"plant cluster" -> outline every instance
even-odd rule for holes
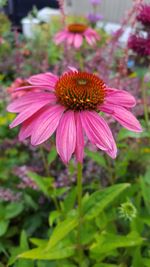
[[[17,267],[150,267],[150,168],[149,93],[150,89],[149,56],[144,62],[145,52],[148,47],[140,43],[139,39],[134,42],[140,51],[133,49],[138,59],[137,61],[129,49],[132,38],[141,38],[140,34],[130,38],[127,45],[122,46],[119,40],[127,24],[136,29],[138,20],[142,25],[140,29],[148,32],[149,15],[148,6],[143,4],[142,0],[134,0],[132,8],[128,11],[121,23],[120,29],[112,35],[108,35],[105,30],[89,23],[87,18],[83,18],[65,15],[62,0],[59,1],[62,15],[60,19],[54,18],[50,24],[41,24],[34,30],[32,38],[28,39],[16,29],[11,29],[8,20],[0,36],[0,93],[0,267],[10,266]],[[91,0],[94,9],[99,4],[100,0]],[[20,128],[9,129],[9,125],[14,127],[20,124]],[[6,107],[11,113],[6,112]],[[137,103],[135,108],[135,98]]]

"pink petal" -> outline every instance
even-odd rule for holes
[[[46,99],[39,101],[35,103],[32,103],[32,107],[31,105],[27,106],[28,107],[24,109],[14,120],[10,125],[10,129],[11,128],[15,127],[23,122],[29,118],[39,110],[43,107],[47,105],[48,103],[49,105],[49,99]]]
[[[66,39],[68,35],[67,31],[61,31],[63,32],[59,32],[59,33],[55,35],[54,40],[55,44],[57,45],[61,43]]]
[[[94,39],[99,40],[100,40],[100,36],[96,31],[91,28],[88,28],[85,33],[85,34],[89,36],[94,37]]]
[[[64,113],[60,121],[57,129],[56,138],[56,145],[58,153],[63,161],[64,163],[68,163],[75,149],[76,141],[76,127],[75,123],[74,112],[72,111],[68,111]]]
[[[17,99],[8,105],[7,109],[9,112],[13,112],[16,113],[24,111],[27,107],[32,108],[32,106],[31,105],[40,103],[42,101],[43,104],[43,100],[46,104],[49,103],[51,104],[56,102],[56,98],[55,94],[43,92],[30,92],[26,94]]]
[[[100,110],[107,113],[112,115],[120,124],[129,130],[133,131],[134,132],[142,132],[142,128],[139,122],[131,112],[130,112],[126,109],[122,107],[118,106],[116,106],[108,104],[104,104],[100,106]]]
[[[72,33],[68,33],[67,40],[67,44],[70,45],[72,44],[74,40],[74,36],[76,36]]]
[[[28,81],[31,85],[40,86],[44,86],[51,89],[52,88],[53,88],[58,80],[58,77],[57,76],[52,74],[53,73],[46,72],[48,73],[44,73],[31,76],[28,80]]]
[[[83,38],[81,34],[75,34],[74,41],[74,47],[78,49],[79,48],[81,47],[83,40]]]
[[[107,94],[105,99],[106,101],[106,103],[108,103],[121,106],[128,107],[126,108],[134,107],[136,104],[135,98],[129,93],[127,91],[114,89],[112,88],[106,88],[106,92]]]
[[[55,106],[48,107],[41,113],[36,121],[36,123],[34,126],[32,133],[31,140],[31,144],[34,145],[38,145],[46,141],[55,131],[59,123],[61,117],[65,109],[64,107],[59,105],[55,105]]]
[[[98,147],[103,150],[108,151],[114,151],[115,146],[116,148],[115,142],[113,138],[112,134],[109,128],[109,127],[103,118],[99,116],[99,114],[95,112],[89,111],[84,111],[80,113],[82,125],[89,140]]]
[[[96,42],[95,38],[93,38],[93,37],[86,34],[85,36],[86,40],[89,45],[93,46]]]
[[[35,113],[35,114],[25,121],[23,123],[19,133],[19,140],[22,141],[29,137],[32,134],[34,126],[39,115],[43,110],[42,108],[41,110]]]
[[[75,67],[71,66],[67,66],[69,67],[67,68],[73,72],[78,72],[78,71]]]
[[[82,163],[83,162],[84,150],[84,139],[82,126],[81,121],[80,114],[77,112],[75,112],[76,129],[76,145],[75,152],[77,160],[77,161]]]
[[[18,91],[23,90],[28,90],[33,91],[31,90],[36,91],[34,90],[39,91],[40,91],[43,90],[41,91],[45,90],[46,92],[46,90],[50,91],[54,91],[54,86],[49,86],[51,85],[47,86],[43,85],[44,86],[40,85],[35,85],[37,86],[33,85],[28,85],[30,86],[25,86],[16,88],[15,87],[14,92],[20,90]]]

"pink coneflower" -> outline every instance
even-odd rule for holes
[[[106,152],[110,157],[115,158],[117,153],[116,145],[110,129],[108,125],[103,118],[98,112],[101,111],[110,114],[126,128],[135,132],[141,132],[142,130],[139,122],[128,109],[136,105],[134,97],[124,90],[119,90],[107,87],[101,79],[97,75],[84,72],[78,72],[76,69],[72,68],[72,70],[63,74],[60,78],[50,73],[41,74],[30,77],[29,82],[33,87],[41,90],[41,92],[30,92],[15,101],[8,106],[8,111],[19,113],[10,126],[12,128],[20,124],[23,124],[19,133],[19,138],[21,141],[28,137],[31,137],[31,144],[35,146],[44,142],[50,138],[56,130],[56,145],[57,151],[64,163],[68,163],[73,153],[75,154],[78,162],[82,162],[84,149],[84,133],[90,141],[100,149]]]
[[[99,39],[100,41],[100,37],[97,32],[93,29],[84,24],[80,24],[76,23],[78,24],[70,24],[68,27],[61,31],[56,34],[54,40],[57,45],[65,42],[66,43],[70,46],[74,46],[77,49],[81,47],[83,43],[84,38],[85,39],[87,43],[91,46],[95,44]]]
[[[139,9],[139,12],[137,16],[137,20],[141,22],[142,24],[146,26],[150,26],[150,5],[144,4],[142,4]]]
[[[7,92],[10,93],[12,99],[18,98],[19,97],[25,94],[27,92],[22,90],[20,91],[15,91],[16,88],[21,87],[28,86],[29,84],[27,81],[27,80],[20,78],[16,78],[18,79],[15,79],[11,85],[7,88]]]
[[[27,91],[25,90],[19,90],[15,91],[16,88],[21,88],[21,87],[25,88],[23,87],[32,85],[27,81],[27,79],[18,78],[16,79],[15,79],[13,83],[7,88],[7,92],[10,94],[12,99],[15,99],[20,97],[27,93]],[[37,89],[34,89],[34,91],[37,91]],[[33,92],[33,87],[32,90]]]

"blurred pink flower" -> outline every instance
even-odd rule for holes
[[[12,99],[15,99],[20,97],[27,93],[29,91],[29,88],[28,89],[28,91],[26,90],[14,90],[17,88],[23,88],[21,87],[25,88],[26,86],[29,87],[30,86],[30,83],[26,80],[28,79],[17,78],[7,89],[7,91],[11,96]],[[39,91],[36,89],[34,89],[34,91]],[[33,92],[33,87],[32,90]]]
[[[140,36],[138,36],[134,34],[132,35],[131,35],[128,41],[128,47],[131,49],[136,53],[141,56],[149,56],[150,54],[150,38],[147,39]]]
[[[91,46],[95,44],[100,38],[99,34],[93,29],[84,24],[80,24],[76,23],[78,24],[71,24],[66,28],[55,35],[54,40],[57,45],[63,43],[63,42],[67,43],[67,45],[75,47],[77,49],[78,49],[82,46],[83,42],[84,38],[85,39],[87,43]]]
[[[100,149],[107,153],[110,157],[115,158],[117,153],[116,145],[109,126],[98,112],[101,111],[111,115],[115,119],[126,128],[135,132],[141,132],[142,130],[140,123],[138,121],[128,109],[136,105],[134,97],[125,91],[107,87],[101,79],[97,75],[84,72],[79,72],[72,67],[70,72],[65,72],[62,76],[58,77],[50,73],[41,74],[30,77],[28,81],[33,87],[42,90],[39,92],[30,92],[9,104],[7,111],[19,113],[10,126],[12,128],[20,124],[22,124],[18,139],[23,140],[28,137],[31,137],[31,145],[38,145],[49,139],[56,130],[56,145],[57,151],[64,163],[68,163],[73,153],[76,155],[77,161],[82,162],[83,160],[84,146],[84,135],[85,133],[91,143],[95,145]],[[28,89],[32,89],[30,85]]]
[[[90,0],[91,4],[95,6],[99,5],[101,2],[101,0]]]
[[[146,26],[150,26],[150,5],[146,4],[142,4],[139,9],[138,15],[137,16],[137,20],[141,22],[142,24]]]

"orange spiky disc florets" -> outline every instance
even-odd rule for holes
[[[57,97],[59,102],[63,105],[69,109],[74,110],[96,110],[98,105],[103,103],[104,102],[105,94],[105,89],[106,87],[103,81],[98,77],[94,74],[90,74],[85,72],[69,72],[60,77],[60,78],[56,84],[55,88]]]
[[[69,32],[76,33],[84,33],[87,28],[87,25],[83,24],[75,23],[77,24],[70,24],[68,27]]]

